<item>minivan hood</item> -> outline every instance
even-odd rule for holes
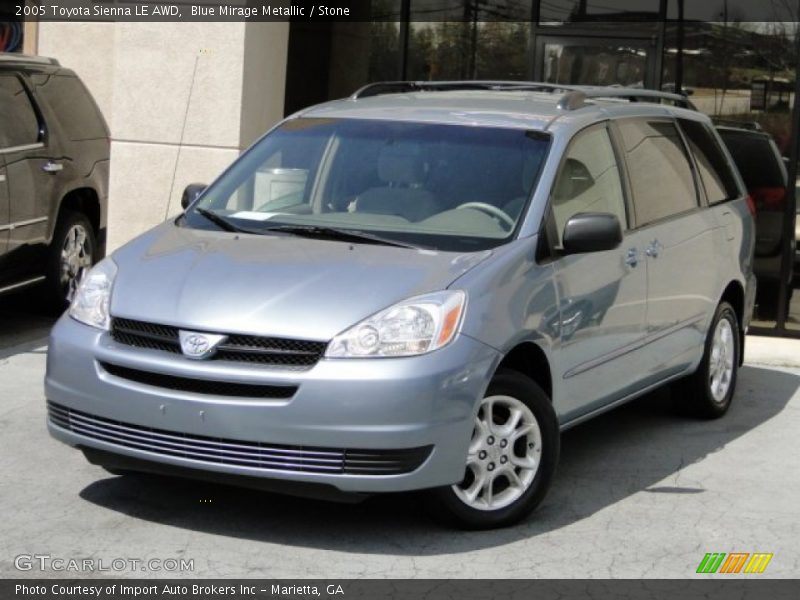
[[[408,297],[443,289],[493,253],[489,251],[463,254],[364,244],[353,244],[280,235],[253,235],[182,228],[169,221],[153,229],[115,252],[112,257],[118,267],[111,303],[111,315],[194,330],[240,333],[325,341],[370,315]]]

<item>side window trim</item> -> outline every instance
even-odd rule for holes
[[[626,207],[627,221],[627,227],[624,228],[623,233],[627,231],[635,231],[637,224],[635,204],[633,200],[633,191],[630,179],[628,165],[621,134],[617,125],[617,119],[609,121],[608,130],[621,178]]]
[[[695,200],[700,208],[704,208],[708,206],[707,195],[704,184],[700,175],[695,156],[688,141],[685,133],[681,127],[678,119],[673,116],[671,120],[677,131],[682,142],[684,151],[687,157],[693,177],[695,190]]]

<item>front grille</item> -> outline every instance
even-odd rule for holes
[[[309,368],[317,363],[324,353],[327,343],[323,342],[232,334],[219,345],[209,360],[218,360],[253,363],[299,369]],[[113,318],[111,326],[111,336],[118,343],[131,346],[180,354],[179,328],[175,327],[121,318]]]
[[[297,386],[289,385],[279,386],[243,383],[182,377],[129,368],[100,361],[102,368],[112,375],[128,380],[165,389],[209,395],[220,397],[242,397],[284,399],[292,397],[297,390]]]
[[[128,448],[146,451],[160,455],[185,458],[209,463],[251,467],[260,469],[329,474],[352,474],[382,476],[408,473],[418,468],[431,453],[432,446],[403,449],[357,449],[280,445],[209,437],[144,427],[96,416],[48,401],[48,417],[54,425],[92,439]]]

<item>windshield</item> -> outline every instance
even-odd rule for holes
[[[437,249],[467,251],[493,247],[511,238],[526,207],[550,142],[545,133],[511,129],[353,119],[296,119],[286,122],[251,149],[218,180],[187,215],[186,222],[193,227],[213,228],[221,225],[208,218],[208,210],[238,228],[248,231],[287,233],[298,227],[364,233],[376,238]]]

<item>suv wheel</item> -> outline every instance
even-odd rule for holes
[[[56,309],[63,310],[72,299],[83,276],[93,265],[96,249],[95,235],[92,226],[83,214],[75,212],[65,212],[59,219],[49,251],[46,277],[49,303]]]
[[[737,316],[732,306],[726,302],[722,302],[718,307],[707,336],[703,358],[696,372],[676,385],[677,398],[684,411],[703,418],[719,418],[727,412],[733,396],[738,372],[740,345],[740,333]]]
[[[438,489],[433,492],[439,514],[455,525],[470,529],[484,529],[506,526],[517,522],[529,514],[543,499],[550,485],[558,459],[560,442],[557,418],[548,397],[533,380],[515,371],[499,370],[490,384],[478,411],[467,456],[464,478],[460,483]]]

